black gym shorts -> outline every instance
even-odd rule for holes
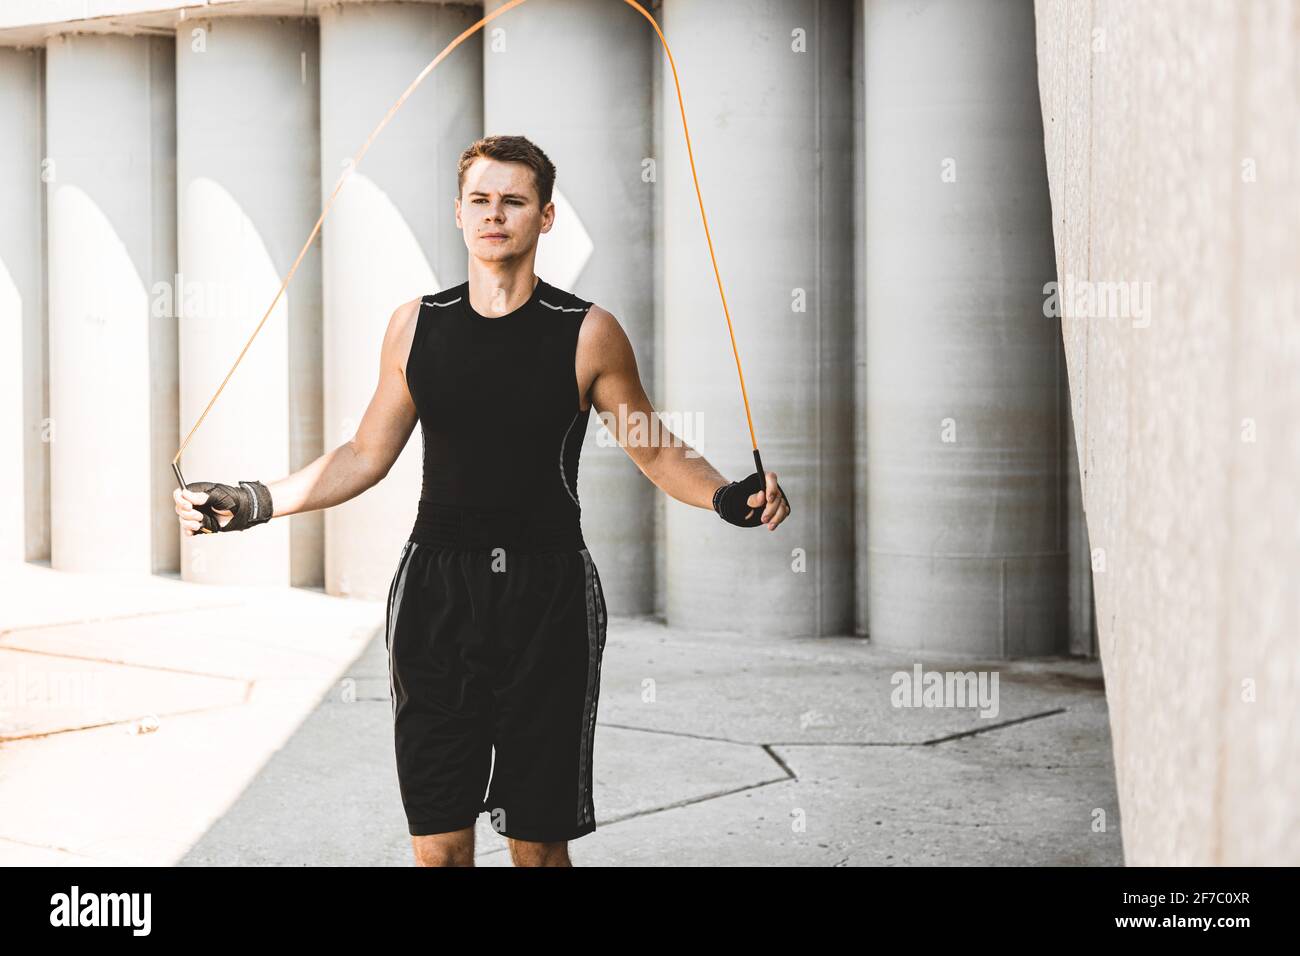
[[[404,546],[390,588],[385,620],[398,778],[410,835],[428,835],[470,827],[484,810],[496,831],[510,838],[538,842],[569,841],[594,831],[592,758],[607,610],[597,568],[586,548],[539,553],[511,550],[464,550],[409,540]]]

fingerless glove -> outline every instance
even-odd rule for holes
[[[269,491],[265,485],[258,481],[242,481],[236,486],[210,482],[189,482],[186,490],[208,493],[208,498],[203,505],[194,505],[194,509],[204,515],[203,527],[213,532],[242,531],[269,521],[273,514],[273,505]],[[220,525],[215,510],[230,510],[234,516],[224,527]]]
[[[749,497],[765,488],[765,481],[763,476],[756,472],[739,481],[735,481],[720,487],[715,492],[713,498],[713,510],[726,522],[741,527],[754,527],[762,524],[762,514],[767,504],[754,508],[747,503]],[[748,518],[744,517],[752,510],[753,514]]]

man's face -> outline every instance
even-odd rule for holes
[[[540,233],[549,231],[554,218],[554,202],[548,203],[545,209],[540,208],[532,169],[521,163],[503,162],[479,156],[466,172],[461,196],[456,200],[456,220],[471,255],[485,261],[504,261],[524,255],[534,248]]]

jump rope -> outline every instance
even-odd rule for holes
[[[315,224],[272,301],[230,369],[194,425],[186,436],[172,461],[172,469],[182,491],[188,490],[180,466],[181,457],[277,304],[322,226],[348,176],[355,170],[375,139],[419,85],[454,49],[497,17],[528,0],[512,0],[484,17],[452,40],[416,77],[373,130],[340,177]],[[672,71],[692,175],[714,273],[728,327],[750,434],[756,473],[745,480],[747,493],[752,494],[766,488],[765,475],[756,438],[732,323],[715,254],[696,171],[677,70],[668,42],[655,19],[635,0],[622,0],[649,22],[660,39]],[[204,533],[215,533],[205,526],[200,530]],[[210,506],[206,504],[194,508],[201,511]],[[754,517],[760,517],[757,508]]]

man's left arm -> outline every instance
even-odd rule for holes
[[[580,329],[579,351],[590,358],[595,371],[590,393],[592,407],[605,420],[616,440],[623,436],[620,446],[649,480],[673,498],[696,507],[715,510],[715,494],[732,483],[660,421],[643,388],[632,346],[616,317],[594,304]],[[774,530],[791,511],[772,471],[765,471],[766,486],[743,499],[748,508],[745,518],[751,519],[757,509],[762,509],[761,521]]]

